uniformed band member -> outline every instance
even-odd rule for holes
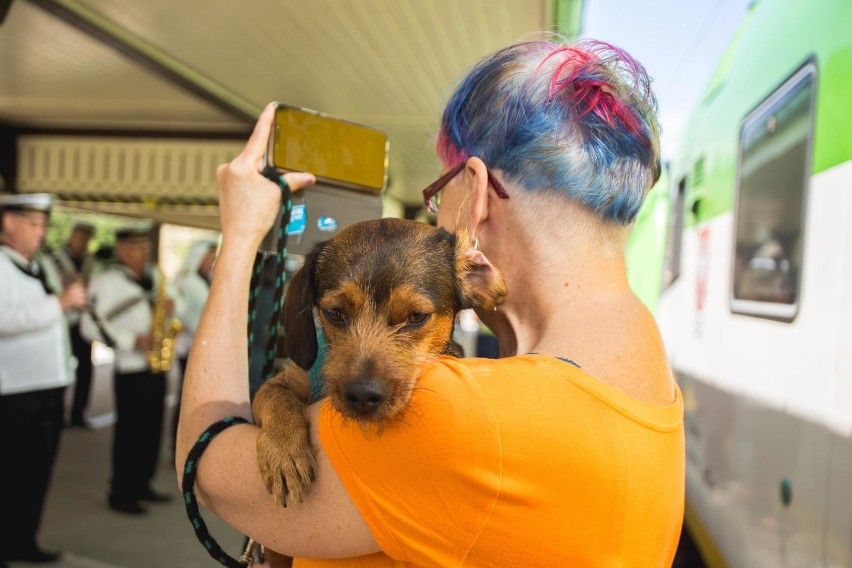
[[[51,256],[57,266],[64,281],[69,282],[78,281],[86,286],[97,262],[92,254],[88,252],[88,244],[95,231],[94,225],[83,221],[75,221],[66,245],[52,252]],[[80,311],[72,311],[68,313],[69,331],[71,340],[72,352],[77,361],[76,378],[72,407],[68,424],[73,427],[86,427],[84,414],[89,401],[91,387],[92,367],[91,353],[92,343],[81,336],[79,329]]]
[[[208,296],[219,239],[205,238],[194,242],[190,247],[175,278],[173,288],[179,300],[180,312],[176,315],[183,325],[177,344],[181,376],[177,390],[177,400],[173,414],[171,433],[171,449],[174,454],[178,418],[180,414],[182,383],[182,376],[185,371],[193,338],[202,312]]]
[[[58,559],[59,553],[43,551],[35,540],[57,451],[63,416],[63,392],[73,379],[67,323],[64,314],[86,304],[85,290],[80,283],[72,283],[63,289],[59,285],[58,275],[49,272],[50,263],[40,263],[37,254],[45,237],[53,196],[48,194],[0,195],[0,457],[0,562],[19,560],[36,563],[52,562]]]
[[[146,512],[140,501],[168,501],[169,497],[154,491],[151,484],[158,463],[163,422],[166,373],[151,373],[146,355],[152,346],[152,314],[159,277],[150,264],[151,249],[150,230],[147,226],[135,226],[116,230],[115,262],[95,275],[89,283],[88,292],[98,323],[87,310],[81,317],[80,332],[89,340],[97,339],[113,347],[115,354],[114,388],[116,420],[114,430],[112,456],[112,475],[108,501],[110,509],[127,514],[142,514]]]

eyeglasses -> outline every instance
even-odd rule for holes
[[[463,161],[444,174],[422,191],[425,206],[427,210],[433,213],[437,213],[438,208],[440,201],[440,191],[457,175],[464,169],[467,162]],[[502,185],[486,166],[488,180],[498,196],[503,199],[507,199],[510,197]]]

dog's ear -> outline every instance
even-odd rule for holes
[[[313,280],[314,266],[319,249],[318,246],[306,256],[304,264],[295,274],[286,291],[282,313],[282,320],[285,337],[285,346],[287,355],[295,364],[308,371],[316,360],[318,347],[313,316],[313,307],[315,302]]]
[[[477,309],[490,310],[503,303],[507,294],[507,289],[502,275],[491,263],[482,252],[474,248],[466,231],[462,229],[456,231],[455,262],[460,304],[461,309],[473,308]]]

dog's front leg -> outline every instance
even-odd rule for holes
[[[255,422],[261,429],[257,442],[258,465],[267,489],[276,501],[286,507],[288,503],[301,502],[313,481],[316,464],[309,439],[305,411],[309,394],[306,372],[295,365],[289,365],[283,372],[266,382],[256,393],[252,406]]]

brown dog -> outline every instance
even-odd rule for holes
[[[507,292],[503,279],[479,250],[474,250],[466,233],[453,234],[426,224],[398,219],[384,219],[353,224],[330,240],[315,246],[287,289],[282,315],[286,349],[293,363],[263,385],[254,398],[252,410],[261,432],[257,442],[259,467],[268,489],[278,503],[301,502],[310,485],[315,467],[304,412],[310,400],[308,373],[318,356],[315,317],[320,323],[327,347],[322,368],[324,391],[334,408],[348,418],[383,427],[399,417],[408,402],[423,363],[441,354],[462,355],[451,337],[456,313],[465,308],[491,309],[502,303]]]

